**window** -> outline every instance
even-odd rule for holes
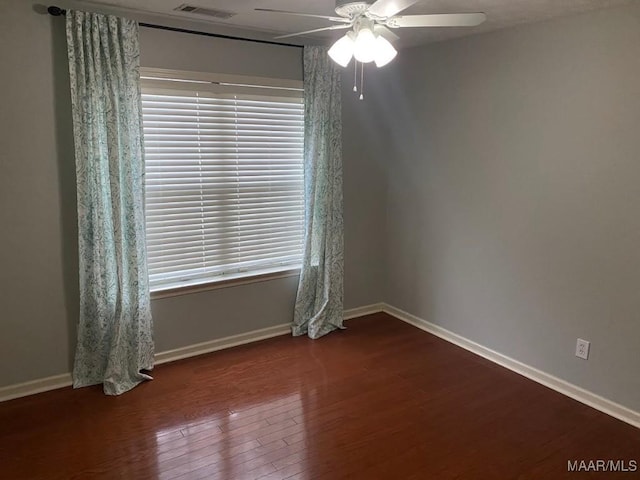
[[[304,213],[303,180],[303,143],[304,117],[301,82],[210,75],[144,69],[141,75],[146,175],[146,230],[150,286],[155,291],[298,268],[302,257]]]

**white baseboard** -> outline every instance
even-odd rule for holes
[[[291,325],[287,323],[253,331],[200,343],[155,354],[154,365],[158,365],[200,355],[210,353],[224,349],[246,344],[278,336],[287,334],[291,332]]]
[[[385,303],[377,303],[368,305],[351,309],[345,310],[343,316],[344,320],[347,320],[368,315],[381,312],[384,310]]]
[[[636,427],[640,429],[640,413],[584,389],[568,382],[490,349],[459,335],[423,319],[387,304],[383,304],[383,311],[396,318],[463,348],[473,353],[483,357],[510,370],[604,413]]]
[[[70,373],[63,374],[52,376],[23,383],[0,387],[0,402],[6,401],[51,390],[67,387],[72,385],[72,378]]]
[[[155,364],[158,365],[241,345],[250,343],[290,333],[291,325],[288,323],[214,340],[158,353],[154,356]],[[6,401],[51,390],[67,387],[72,385],[71,372],[18,384],[0,387],[0,402]],[[383,311],[383,304],[379,303],[343,311],[345,320]]]
[[[441,327],[385,303],[378,303],[343,311],[345,320],[380,312],[384,312],[396,318],[463,348],[556,391],[634,426],[640,428],[640,413],[623,406],[561,379],[492,350]],[[155,355],[155,361],[157,365],[208,353],[290,333],[290,324],[281,324],[275,326],[162,352]],[[70,386],[72,385],[71,373],[67,373],[18,384],[0,387],[0,402]]]
[[[187,358],[258,341],[291,333],[291,324],[287,323],[262,329],[201,343],[180,348],[156,354],[155,357],[155,364],[157,365]],[[379,303],[347,310],[344,311],[343,316],[344,320],[348,320],[354,318],[383,311],[383,304]]]

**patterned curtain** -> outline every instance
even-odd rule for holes
[[[304,90],[305,112],[304,162],[305,184],[305,244],[302,268],[296,301],[292,331],[295,336],[307,334],[312,338],[318,338],[338,328],[343,328],[343,260],[344,256],[343,225],[341,88],[340,84],[341,74],[324,47],[304,47]]]
[[[73,375],[75,388],[102,383],[106,394],[117,395],[129,390],[150,376],[140,372],[153,367],[152,325],[146,260],[144,202],[144,172],[139,70],[138,26],[134,21],[115,17],[68,10],[66,22],[76,161],[79,240],[80,315]]]

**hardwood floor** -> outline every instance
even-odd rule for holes
[[[512,479],[607,478],[607,474],[567,472],[567,460],[640,460],[640,430],[607,416],[389,316],[378,314],[349,321],[347,329],[316,341],[285,336],[161,366],[154,371],[155,379],[120,397],[105,397],[99,387],[77,390],[63,389],[0,404],[0,477],[8,479],[264,479]],[[637,474],[610,474],[618,478],[634,478]]]

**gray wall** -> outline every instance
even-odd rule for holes
[[[140,36],[141,66],[196,71],[281,78],[297,80],[302,80],[302,49],[225,39],[140,27]],[[164,24],[168,22],[158,22]]]
[[[361,102],[353,91],[353,72],[349,67],[342,78],[343,132],[344,219],[345,229],[345,308],[352,308],[381,302],[386,284],[385,252],[386,238],[385,231],[386,179],[385,156],[381,155],[385,142],[379,133],[384,127],[383,119],[375,117],[375,104],[373,95],[365,102]]]
[[[46,15],[43,8],[22,0],[5,0],[0,3],[0,40],[7,48],[0,49],[2,108],[0,116],[0,225],[4,226],[0,240],[0,387],[70,371],[78,311],[77,242],[74,165],[64,27],[64,20]],[[290,321],[297,282],[297,276],[269,281],[152,301],[157,349],[163,351]],[[380,165],[360,175],[359,170],[369,165],[366,154],[360,150],[358,114],[351,111],[352,105],[347,103],[344,110],[345,128],[345,187],[346,249],[349,256],[346,263],[345,302],[347,308],[380,301],[384,277],[377,275],[372,283],[369,277],[380,263],[384,247],[376,235],[376,214],[371,205],[383,211],[382,198],[367,186],[384,191],[383,171]],[[141,63],[148,66],[301,79],[300,50],[141,29]],[[148,18],[144,20],[197,29],[206,29],[202,24],[191,25],[163,19]],[[243,33],[224,30],[226,34]]]
[[[391,304],[509,356],[640,411],[640,250],[640,5],[608,10],[402,51],[395,69],[382,72],[376,84],[382,92],[379,115],[386,115],[393,154],[388,156],[387,249],[389,279],[385,300]],[[590,358],[587,362],[573,356],[577,337],[592,341]]]
[[[65,52],[64,25],[56,21],[57,29],[52,29],[52,20],[48,16],[34,12],[30,3],[15,0],[0,2],[0,56],[2,104],[0,118],[0,253],[0,386],[52,375],[69,371],[69,349],[73,340],[75,320],[77,313],[77,257],[75,221],[75,169],[69,153],[73,151],[69,106],[68,80],[64,64]]]

